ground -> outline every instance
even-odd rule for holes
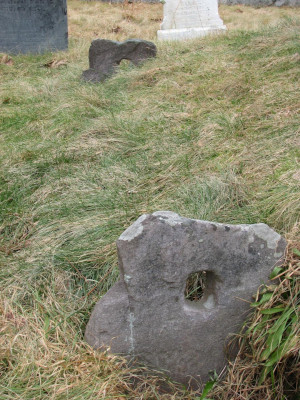
[[[84,329],[94,304],[117,279],[118,273],[115,240],[139,215],[159,210],[172,210],[184,216],[234,224],[264,222],[286,237],[294,248],[299,240],[299,124],[299,9],[278,8],[220,7],[220,14],[228,28],[227,34],[180,43],[158,43],[158,57],[137,68],[122,62],[118,74],[103,84],[95,85],[81,82],[81,72],[88,67],[88,50],[91,40],[98,37],[119,40],[134,37],[155,41],[162,14],[162,4],[134,4],[118,5],[70,0],[68,4],[70,41],[68,52],[20,56],[3,55],[0,67],[1,84],[0,185],[0,286],[0,399],[194,399],[195,395],[178,385],[170,384],[171,393],[163,393],[155,376],[144,377],[144,370],[137,366],[128,367],[124,360],[104,353],[93,352],[83,340]]]

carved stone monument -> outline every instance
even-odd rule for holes
[[[176,380],[195,387],[200,386],[209,378],[209,371],[215,370],[219,373],[225,365],[224,346],[229,334],[238,332],[248,312],[252,296],[263,282],[267,282],[269,274],[284,255],[286,244],[284,239],[265,224],[243,225],[228,225],[184,218],[172,212],[163,211],[148,215],[143,215],[121,235],[117,243],[119,259],[120,279],[96,305],[86,329],[85,338],[94,348],[103,348],[110,347],[111,352],[134,356],[150,366],[165,371]],[[203,296],[199,301],[188,301],[184,294],[187,279],[191,274],[205,270],[206,280]]]
[[[226,30],[226,28],[218,14],[218,0],[166,0],[164,4],[164,16],[161,28],[158,32],[158,40],[182,40],[204,36],[211,33],[214,33]]]
[[[68,45],[67,8],[66,0],[0,0],[0,52],[15,53],[39,53],[47,51],[60,50],[67,49]]]
[[[89,69],[83,72],[82,77],[84,80],[96,83],[104,80],[110,76],[115,72],[117,67],[123,59],[131,61],[134,65],[138,65],[147,59],[156,56],[157,49],[154,43],[148,41],[137,39],[130,39],[123,42],[119,42],[111,40],[101,39],[95,39],[92,43],[89,50]]]

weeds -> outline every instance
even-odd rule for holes
[[[210,394],[213,399],[227,400],[247,399],[260,400],[269,398],[274,400],[291,399],[296,399],[299,392],[299,382],[300,360],[299,354],[300,344],[299,306],[300,282],[300,251],[293,247],[300,243],[290,242],[285,264],[281,267],[276,267],[271,276],[275,284],[267,286],[257,294],[256,302],[252,304],[255,312],[248,324],[246,332],[241,335],[239,343],[239,354],[235,361],[230,364],[229,373],[222,385],[216,386]]]

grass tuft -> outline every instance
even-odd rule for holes
[[[257,400],[269,399],[279,400],[283,399],[296,400],[300,389],[299,373],[300,369],[300,360],[299,356],[300,342],[299,307],[300,279],[300,259],[299,242],[290,241],[285,263],[280,267],[276,267],[272,275],[274,284],[264,287],[262,291],[257,291],[256,302],[252,304],[255,311],[247,326],[247,330],[239,337],[239,352],[237,357],[229,366],[228,374],[223,382],[215,387],[209,395],[214,400],[250,399]]]

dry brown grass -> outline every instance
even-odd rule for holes
[[[149,370],[120,358],[103,352],[97,352],[82,342],[78,342],[78,332],[68,330],[68,341],[65,336],[66,321],[58,326],[53,320],[40,320],[38,316],[40,312],[37,309],[28,314],[18,307],[13,307],[11,300],[0,297],[0,380],[9,371],[14,370],[6,389],[1,388],[1,399],[84,399],[116,399],[120,400],[129,399],[160,399],[169,400],[179,398],[189,400],[193,398],[193,393],[185,393],[179,386],[167,381],[166,377],[161,374],[149,374]],[[57,300],[48,294],[44,296],[43,301],[38,302],[37,307],[48,309],[58,306]],[[10,292],[13,299],[22,288],[14,286]],[[13,384],[16,378],[23,384],[16,390]],[[59,281],[57,289],[64,290],[62,281]],[[60,276],[57,280],[64,278]]]
[[[234,30],[254,30],[259,29],[262,27],[275,26],[283,19],[288,18],[292,18],[300,14],[300,10],[295,8],[287,7],[261,7],[257,8],[241,5],[237,5],[229,7],[222,5],[219,8],[219,12],[225,23],[229,31]]]
[[[68,2],[69,6],[68,10],[69,22],[69,33],[72,38],[92,40],[99,37],[119,41],[129,38],[143,38],[146,40],[152,40],[156,37],[156,32],[162,19],[162,4],[147,4],[143,3],[121,4],[106,4],[99,1],[84,1],[72,0]]]
[[[104,4],[100,1],[90,1],[68,0],[69,33],[71,38],[92,40],[98,37],[121,41],[130,38],[142,38],[146,40],[156,40],[156,33],[162,21],[163,13],[163,4],[128,3],[120,4]],[[273,26],[277,24],[284,18],[293,17],[300,14],[300,10],[287,7],[264,7],[256,8],[240,5],[230,7],[222,5],[219,8],[220,15],[227,27],[229,31],[236,30],[254,30],[262,27]]]

